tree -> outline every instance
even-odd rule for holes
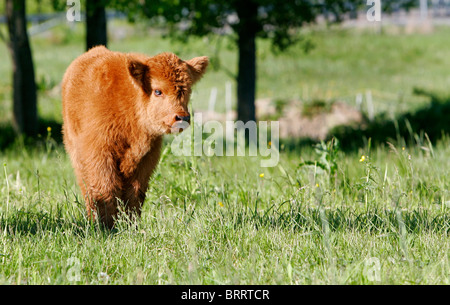
[[[106,12],[105,8],[107,4],[108,0],[102,0],[98,1],[94,0],[86,0],[86,50],[98,45],[102,45],[107,46],[107,25]]]
[[[235,41],[238,48],[238,72],[236,77],[237,85],[238,119],[246,122],[255,119],[255,100],[257,67],[256,54],[256,39],[259,37],[271,39],[275,50],[283,50],[295,43],[298,39],[297,29],[307,23],[314,22],[317,16],[325,13],[332,21],[339,21],[344,13],[355,8],[353,4],[357,0],[313,0],[309,1],[291,0],[164,0],[157,2],[150,0],[134,1],[131,10],[122,5],[122,9],[126,10],[130,13],[142,11],[148,18],[163,17],[169,25],[173,36],[185,39],[191,35],[202,36],[225,29],[231,29],[235,37]],[[117,4],[123,1],[116,0]],[[176,26],[183,23],[182,27]]]
[[[8,46],[12,59],[13,73],[13,126],[17,134],[24,134],[28,136],[37,136],[38,128],[37,98],[34,68],[31,49],[27,32],[27,28],[25,4],[25,0],[6,0],[5,10],[9,35]]]
[[[107,46],[107,24],[106,7],[110,2],[110,0],[84,0],[85,6],[86,25],[85,30],[85,44],[86,50],[99,45]],[[81,5],[79,1],[57,0],[50,0],[54,11],[65,11],[69,8],[73,10],[79,10]]]
[[[24,134],[28,136],[35,136],[38,132],[37,89],[35,81],[35,73],[30,44],[27,31],[26,8],[26,0],[5,0],[5,9],[9,38],[7,39],[0,35],[0,37],[6,41],[12,59],[13,73],[13,127],[17,134]],[[109,0],[94,1],[96,0],[87,0],[86,5],[86,49],[101,44],[106,46],[107,41],[106,26],[106,19],[105,6]],[[55,0],[51,0],[53,9],[58,10],[63,10],[67,8],[67,1]]]

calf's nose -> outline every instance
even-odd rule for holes
[[[175,116],[175,120],[176,122],[179,121],[184,121],[190,124],[190,115],[188,112],[187,114],[183,114],[183,115],[178,114]]]

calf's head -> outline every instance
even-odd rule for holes
[[[179,58],[174,54],[170,53],[163,53],[153,57],[147,58],[142,60],[132,56],[128,56],[128,69],[131,76],[136,85],[142,89],[145,98],[141,101],[139,106],[140,118],[149,130],[155,133],[162,134],[181,131],[189,126],[190,120],[190,114],[188,110],[188,105],[192,87],[204,74],[208,65],[208,59],[206,56],[196,57],[190,60],[184,61]]]

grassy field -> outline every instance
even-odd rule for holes
[[[165,145],[161,163],[151,181],[141,221],[131,226],[124,218],[114,231],[105,231],[86,219],[83,203],[66,153],[53,129],[36,145],[30,146],[19,140],[0,151],[0,283],[11,284],[377,284],[450,284],[450,221],[449,170],[450,138],[446,136],[436,142],[420,141],[392,141],[392,145],[365,145],[351,151],[345,151],[331,144],[317,147],[282,145],[279,165],[272,168],[260,168],[260,157],[175,157],[170,150],[170,145]],[[429,102],[427,97],[413,95],[413,88],[417,87],[448,94],[450,50],[447,29],[437,29],[432,35],[397,35],[335,30],[317,30],[304,33],[316,47],[307,54],[297,47],[279,56],[272,55],[268,42],[259,41],[258,97],[343,100],[353,104],[356,93],[372,89],[377,112],[388,111],[397,114],[414,109]],[[35,37],[32,41],[40,90],[40,114],[47,121],[61,123],[61,107],[57,87],[65,68],[84,49],[79,27],[73,32],[61,27],[48,36]],[[215,54],[215,39],[195,40],[186,46],[163,40],[154,35],[146,39],[131,35],[121,40],[113,39],[110,45],[113,50],[153,53],[173,49],[184,58]],[[220,87],[231,78],[222,70],[212,71],[199,83],[193,101],[194,108],[205,107],[212,86]],[[9,61],[0,61],[0,122],[5,125],[10,118],[10,98]],[[233,72],[236,62],[235,49],[224,39],[219,54],[220,61]],[[0,55],[7,59],[6,47],[1,46]]]

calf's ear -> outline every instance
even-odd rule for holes
[[[203,75],[206,71],[206,69],[209,63],[209,60],[207,56],[202,56],[200,57],[196,57],[191,59],[185,62],[189,65],[188,66],[194,83],[198,81]]]
[[[151,91],[150,86],[148,74],[149,72],[149,66],[145,64],[138,60],[129,57],[128,59],[127,57],[128,66],[128,70],[133,79],[139,87],[140,86],[144,91],[144,92],[148,93]]]

